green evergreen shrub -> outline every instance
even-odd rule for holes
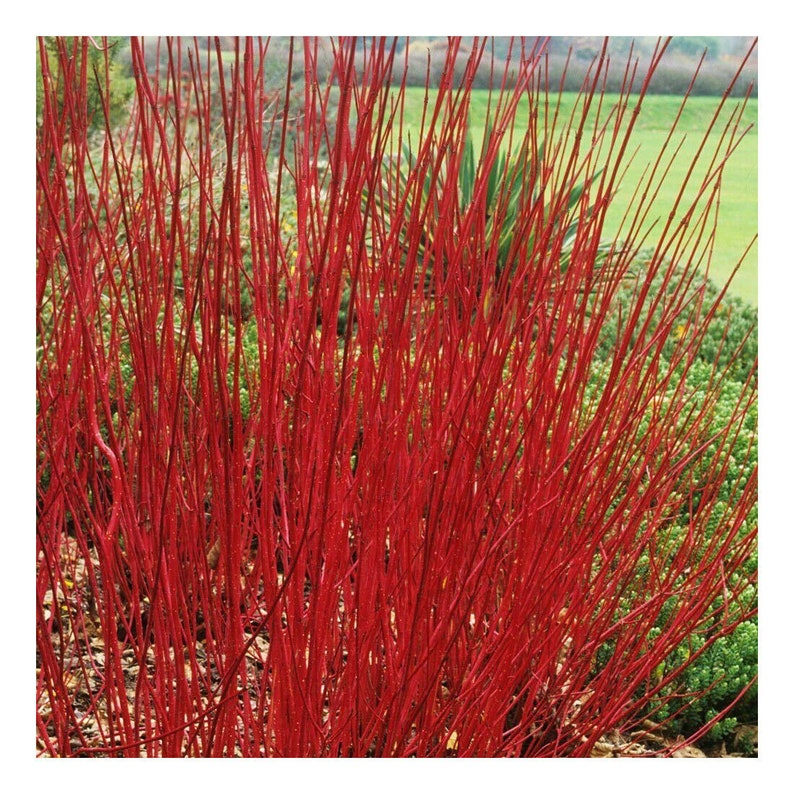
[[[683,392],[699,410],[713,387],[715,367],[723,377],[707,423],[700,432],[702,439],[714,438],[693,460],[682,479],[682,493],[720,462],[728,473],[719,487],[718,502],[709,519],[707,530],[711,535],[724,530],[725,506],[729,503],[731,493],[746,486],[749,472],[757,466],[758,402],[746,398],[743,387],[749,377],[757,378],[757,308],[733,295],[723,293],[712,281],[689,288],[689,310],[682,310],[678,322],[673,323],[665,349],[668,357],[692,329],[686,318],[700,295],[706,308],[717,302],[717,308],[698,349],[698,360],[680,374],[684,381]],[[733,703],[749,687],[725,718],[714,723],[705,740],[717,742],[727,740],[737,725],[757,723],[758,691],[758,655],[757,618],[740,622],[730,635],[722,637],[698,657],[704,638],[695,632],[670,655],[664,666],[667,671],[689,662],[673,683],[662,690],[652,710],[655,721],[669,720],[668,730],[685,736],[700,728]],[[750,609],[758,607],[756,581],[758,560],[756,550],[741,568],[726,579],[726,587],[732,592],[742,592],[741,601]],[[606,368],[620,331],[620,311],[626,311],[634,285],[628,280],[619,290],[612,319],[605,325],[601,354]],[[746,404],[744,422],[728,448],[718,437],[737,405]],[[698,505],[697,498],[684,503],[669,536],[682,537]],[[749,512],[743,532],[758,524],[757,504]],[[716,623],[722,619],[723,601],[719,598],[713,605]],[[665,400],[675,399],[679,384],[671,382]],[[644,566],[637,567],[640,578],[651,563],[646,554]],[[601,662],[609,657],[611,650],[607,646],[601,652]],[[663,288],[661,276],[653,280],[656,291]],[[652,422],[650,409],[643,420],[646,427]],[[598,385],[595,381],[587,387],[597,395]],[[697,691],[697,697],[686,696]]]

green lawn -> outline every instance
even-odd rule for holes
[[[757,248],[752,242],[758,228],[757,205],[758,152],[757,147],[757,99],[748,103],[740,129],[751,128],[730,158],[724,172],[719,198],[719,216],[710,273],[715,282],[722,284],[745,255],[730,291],[757,305]],[[681,97],[651,96],[645,98],[631,141],[632,160],[623,177],[606,224],[606,234],[615,234],[632,200],[635,188],[648,165],[656,160],[681,103]],[[680,150],[671,164],[649,218],[648,227],[654,220],[659,228],[668,216],[694,156],[710,124],[719,99],[706,97],[696,97],[688,100],[664,159],[665,164],[670,160],[673,150],[680,145]],[[693,196],[730,114],[739,104],[739,100],[731,100],[726,106],[706,145],[702,166],[693,172],[685,198]],[[425,93],[423,88],[409,88],[406,94],[405,123],[415,142],[419,129]],[[482,134],[488,107],[488,91],[474,91],[472,102],[472,132],[477,141]],[[575,106],[577,94],[563,94],[560,100],[558,126],[569,117]],[[614,105],[617,97],[607,95],[602,106],[605,110]],[[526,108],[518,113],[517,124],[526,123]],[[656,231],[651,228],[649,242],[653,242]]]

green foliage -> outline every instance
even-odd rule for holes
[[[698,489],[707,485],[703,478],[714,469],[716,457],[725,466],[726,476],[720,486],[719,501],[708,520],[708,535],[724,530],[726,506],[731,502],[731,492],[745,487],[757,461],[758,402],[743,390],[748,378],[756,377],[757,343],[757,309],[736,297],[724,295],[704,333],[698,359],[689,367],[679,366],[680,378],[673,378],[663,401],[672,401],[683,377],[685,397],[699,410],[708,396],[713,394],[714,366],[725,377],[698,437],[704,442],[713,438],[681,475],[680,493],[684,495],[695,489],[692,501],[687,500],[672,524],[666,530],[665,546],[675,548],[677,539],[685,537],[691,511],[698,509]],[[757,619],[741,623],[732,634],[721,638],[699,656],[695,655],[705,642],[702,636],[694,633],[653,673],[651,683],[658,683],[663,675],[696,656],[653,704],[655,720],[667,719],[680,710],[670,722],[671,731],[684,735],[693,732],[727,708],[757,675]],[[728,716],[715,724],[706,738],[711,741],[724,741],[739,723],[754,723],[757,719],[757,685],[753,685]],[[757,551],[741,570],[732,575],[725,584],[747,609],[757,607]],[[698,326],[690,321],[687,310],[682,311],[679,325],[674,323],[664,349],[667,356],[672,356],[677,345]],[[619,337],[617,311],[605,328],[600,355],[607,363]],[[738,405],[747,409],[728,449],[719,433],[729,425]],[[705,310],[719,299],[719,290],[709,282],[703,289],[703,306]],[[626,282],[616,300],[625,313],[634,285]],[[754,506],[739,533],[743,535],[757,524],[758,511]],[[658,626],[663,624],[676,605],[672,598],[660,614]],[[648,551],[636,569],[639,577],[650,568]],[[597,396],[599,365],[587,390]],[[718,619],[723,619],[721,597],[712,604]],[[655,279],[651,294],[657,294],[662,288],[660,279]],[[605,648],[598,660],[604,664],[609,657],[609,648]],[[698,287],[693,285],[687,294],[694,302]],[[687,692],[706,692],[694,698],[687,698]],[[644,425],[651,426],[650,408]],[[684,427],[677,429],[683,437]]]
[[[407,203],[399,215],[373,197],[388,231],[398,226],[403,239],[403,265],[409,265],[409,223],[424,223],[414,255],[424,271],[424,289],[431,294],[436,279],[446,279],[448,262],[457,254],[446,249],[447,242],[436,238],[435,226],[441,214],[451,208],[441,206],[440,199],[449,193],[447,185],[449,171],[457,182],[457,206],[455,212],[459,228],[458,241],[466,236],[465,229],[483,222],[485,228],[485,250],[477,255],[494,258],[495,278],[493,284],[480,284],[480,290],[487,295],[494,290],[500,278],[512,278],[521,250],[534,251],[535,228],[519,227],[518,221],[527,217],[527,208],[543,202],[543,209],[536,228],[547,229],[546,219],[553,213],[565,219],[559,269],[564,272],[570,261],[571,252],[579,224],[583,221],[582,199],[589,184],[597,177],[598,173],[577,184],[565,184],[558,187],[558,195],[541,194],[537,172],[544,158],[544,143],[537,144],[537,161],[533,162],[531,148],[527,138],[510,152],[498,148],[490,165],[477,158],[472,125],[468,122],[462,155],[458,160],[448,157],[438,145],[427,160],[420,162],[409,145],[403,142],[401,159],[385,161],[384,193],[389,196],[388,185],[396,182]],[[484,130],[483,157],[495,147],[493,123]],[[417,198],[413,187],[417,178],[422,186]],[[603,261],[609,246],[602,246],[599,262]],[[365,207],[369,199],[366,190],[361,198]]]
[[[87,84],[85,112],[89,130],[93,132],[104,129],[103,94],[107,93],[108,104],[111,126],[119,125],[126,120],[135,88],[134,78],[119,60],[123,37],[107,37],[106,51],[100,48],[99,42],[88,46],[86,60],[82,59],[80,50],[75,50],[75,37],[64,37],[59,40],[73,56],[74,72],[68,75],[61,73],[57,54],[58,40],[54,37],[43,37],[49,72],[56,81],[70,80],[76,84],[85,77]],[[44,95],[41,53],[37,42],[36,73],[36,111],[37,125],[42,124]],[[106,78],[109,82],[109,92],[107,88]],[[87,74],[82,74],[84,68]]]
[[[698,351],[698,359],[708,365],[707,369],[693,369],[687,376],[694,379],[708,378],[714,363],[732,380],[743,382],[753,370],[758,354],[758,341],[757,337],[758,309],[741,298],[727,292],[720,298],[720,290],[712,281],[706,281],[690,285],[678,321],[671,330],[664,351],[667,358],[671,357],[675,348],[697,327],[695,309],[700,301],[703,308],[701,315],[720,299]],[[633,300],[632,296],[637,287],[636,279],[627,279],[619,289],[610,319],[605,323],[600,344],[600,355],[606,359],[614,349],[619,335],[619,320],[625,321],[626,313]],[[649,266],[649,252],[640,252],[636,259],[635,274],[639,276],[644,268]],[[653,279],[650,294],[655,295],[664,289],[662,273]],[[649,329],[656,328],[661,312],[661,306],[657,306]],[[648,316],[649,310],[646,305],[641,314],[639,328]],[[668,297],[675,287],[675,280],[671,280],[666,289]],[[636,333],[631,341],[636,341]]]
[[[669,45],[669,50],[671,53],[675,52],[697,58],[705,51],[719,52],[721,44],[720,37],[712,36],[680,36],[674,38]]]
[[[743,688],[751,684],[758,674],[758,633],[757,620],[742,622],[730,636],[719,638],[692,663],[686,667],[673,685],[666,688],[662,695],[673,698],[655,715],[657,719],[668,718],[681,704],[675,696],[679,695],[686,707],[671,720],[670,727],[672,731],[683,734],[692,733],[714,718],[734,701]],[[726,740],[739,724],[748,724],[757,722],[758,684],[754,681],[740,702],[727,717],[715,723],[707,735],[707,740],[717,742]],[[694,635],[688,647],[680,646],[665,663],[668,668],[680,665],[703,646],[703,639]],[[687,698],[686,692],[707,692],[694,698]]]

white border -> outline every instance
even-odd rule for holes
[[[1,53],[4,88],[2,227],[4,231],[3,288],[0,292],[3,439],[2,474],[4,532],[2,582],[3,652],[0,657],[6,696],[0,720],[0,748],[10,781],[20,775],[48,778],[56,785],[94,786],[94,774],[120,792],[177,785],[182,790],[208,791],[246,782],[278,791],[371,791],[375,790],[484,791],[507,784],[521,790],[628,792],[636,785],[643,792],[714,790],[729,782],[731,791],[779,790],[773,783],[790,738],[784,718],[792,713],[791,681],[782,673],[790,668],[792,512],[786,498],[792,489],[791,329],[794,259],[792,255],[792,117],[789,27],[771,2],[728,8],[724,2],[669,1],[645,8],[637,2],[535,4],[490,0],[486,3],[401,0],[388,11],[371,2],[337,2],[259,3],[225,2],[210,8],[145,1],[109,13],[108,3],[37,3],[8,16]],[[533,35],[674,33],[680,35],[760,35],[759,163],[761,370],[761,759],[688,764],[672,761],[645,766],[639,761],[621,763],[508,761],[332,761],[236,762],[161,763],[156,769],[137,763],[118,769],[70,769],[68,779],[56,761],[33,760],[32,662],[34,645],[31,581],[34,536],[33,439],[34,431],[33,300],[34,249],[33,38],[38,34],[75,34],[89,28],[135,34],[332,34],[431,35],[448,34]]]

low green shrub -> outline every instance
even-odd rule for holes
[[[698,359],[710,366],[715,363],[732,380],[743,382],[753,370],[758,354],[758,311],[756,307],[736,295],[723,291],[710,279],[690,284],[677,321],[672,325],[664,353],[669,360],[675,347],[686,341],[686,334],[691,333],[690,318],[699,302],[702,306],[701,315],[715,305],[714,315],[698,348]],[[642,279],[627,278],[619,287],[611,317],[604,325],[599,349],[601,358],[607,358],[614,347],[619,331],[619,327],[634,299],[634,292]],[[650,290],[651,294],[657,294],[663,290],[669,295],[676,286],[676,277],[670,278],[664,267],[653,279]],[[641,315],[643,321],[652,312],[651,330],[656,327],[664,302],[660,301],[653,312],[653,302],[647,301]],[[643,250],[637,254],[633,275],[640,276],[643,269],[649,266],[652,252]]]
[[[700,729],[733,703],[746,686],[747,692],[725,717],[714,724],[704,738],[708,743],[728,740],[739,724],[756,724],[758,717],[758,631],[757,620],[741,622],[730,636],[719,638],[692,663],[685,667],[674,686],[663,689],[662,696],[668,698],[655,715],[656,719],[669,720],[669,730],[679,734],[692,733]],[[703,646],[703,639],[694,635],[689,646],[681,645],[665,664],[669,667],[683,664]],[[690,692],[698,692],[696,697],[689,696]]]
[[[749,473],[757,467],[758,402],[747,397],[744,386],[749,377],[756,378],[757,342],[757,309],[741,299],[721,291],[711,282],[689,288],[690,310],[699,296],[705,310],[716,303],[715,313],[698,348],[698,359],[680,372],[684,390],[677,379],[671,381],[664,401],[674,400],[683,395],[699,414],[708,398],[714,402],[708,410],[709,421],[702,426],[698,435],[705,444],[682,474],[680,493],[693,495],[682,500],[680,511],[668,533],[666,548],[676,547],[675,539],[685,537],[690,521],[698,508],[698,494],[710,486],[706,477],[721,465],[727,474],[719,486],[719,493],[706,526],[709,538],[725,530],[731,494],[747,486]],[[704,640],[702,634],[694,633],[672,653],[663,666],[668,672],[686,663],[681,673],[652,700],[648,715],[665,722],[673,734],[691,735],[740,698],[726,716],[712,725],[705,740],[717,742],[726,740],[738,724],[756,724],[758,659],[757,618],[740,622],[732,633],[721,638],[699,656]],[[740,569],[727,576],[725,586],[732,596],[737,593],[746,610],[757,608],[757,550]],[[613,318],[604,326],[604,342],[599,352],[606,368],[620,332],[619,308],[622,313],[629,304],[633,286],[626,281],[617,296]],[[672,357],[676,347],[691,330],[687,310],[681,310],[680,322],[673,324],[664,352]],[[721,434],[738,404],[747,407],[742,424],[727,443]],[[753,506],[740,532],[741,537],[757,525],[759,509]],[[722,597],[712,604],[715,623],[728,619]],[[647,552],[637,570],[638,577],[646,575],[652,563]],[[642,423],[649,428],[653,420],[650,407]],[[587,388],[595,395],[599,389],[597,377]],[[715,396],[714,385],[715,377],[723,376]],[[657,292],[663,288],[660,277],[653,282]],[[602,649],[602,661],[610,657],[610,648]],[[661,679],[662,670],[656,670],[651,682]],[[667,618],[663,609],[660,624]]]

